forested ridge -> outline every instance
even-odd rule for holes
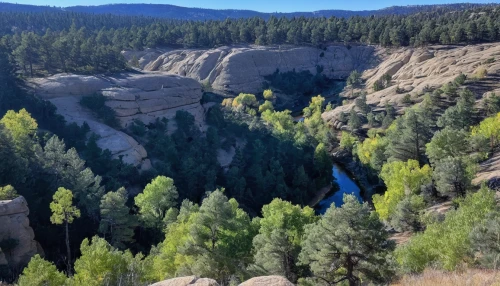
[[[493,5],[491,4],[480,4],[464,3],[437,5],[426,5],[394,6],[376,10],[351,11],[347,10],[323,10],[312,12],[270,13],[265,13],[248,10],[224,9],[220,10],[210,9],[183,7],[165,4],[113,4],[93,6],[75,6],[62,8],[51,6],[46,6],[24,5],[0,2],[0,12],[58,12],[63,11],[83,13],[108,14],[135,16],[143,16],[161,18],[192,20],[224,20],[227,18],[243,18],[260,17],[267,20],[270,16],[291,18],[294,17],[329,17],[333,16],[338,17],[367,16],[380,16],[394,14],[401,15],[425,12],[438,11],[442,12],[460,10]]]
[[[333,17],[327,18],[280,18],[272,17],[267,21],[261,18],[237,19],[227,19],[223,21],[193,21],[160,19],[140,17],[53,12],[33,13],[1,13],[0,23],[2,39],[0,44],[11,51],[23,67],[37,65],[39,69],[52,71],[74,71],[83,72],[124,70],[125,65],[119,51],[126,49],[140,50],[146,47],[166,46],[196,48],[211,48],[224,45],[249,44],[266,45],[311,45],[320,47],[329,43],[368,44],[387,46],[421,46],[435,44],[469,44],[498,41],[500,36],[500,10],[492,7],[485,7],[451,12],[442,12],[438,11],[405,15],[340,18]]]

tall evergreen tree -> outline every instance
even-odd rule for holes
[[[305,231],[306,235],[302,243],[302,251],[299,258],[302,265],[309,265],[314,275],[313,279],[316,285],[326,285],[337,284],[345,281],[352,286],[359,285],[362,280],[370,280],[374,282],[389,281],[393,274],[390,269],[391,262],[390,253],[394,247],[394,243],[388,240],[388,234],[384,226],[379,220],[377,215],[371,212],[367,204],[360,204],[354,196],[345,194],[343,207],[339,208],[332,205],[318,222],[307,226]]]
[[[101,219],[99,227],[99,231],[106,237],[108,236],[108,239],[111,245],[117,248],[124,249],[126,243],[133,243],[134,229],[137,225],[136,218],[130,214],[130,209],[126,206],[127,198],[127,191],[123,187],[114,192],[110,192],[104,195],[101,200],[100,207]]]

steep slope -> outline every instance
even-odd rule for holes
[[[178,110],[184,110],[193,114],[198,124],[202,124],[204,111],[200,103],[202,95],[201,86],[194,80],[177,76],[158,73],[150,73],[148,74],[122,74],[111,76],[88,76],[65,74],[61,74],[46,78],[33,79],[30,83],[34,90],[34,93],[51,102],[57,107],[58,111],[69,123],[74,122],[80,125],[87,121],[91,131],[95,133],[100,137],[97,143],[100,148],[107,149],[117,158],[121,156],[124,162],[146,169],[150,168],[150,163],[147,157],[147,153],[143,146],[122,131],[116,130],[100,122],[87,110],[78,103],[82,96],[101,93],[109,99],[105,103],[114,110],[123,128],[127,127],[135,120],[139,120],[147,124],[162,118],[172,119]]]
[[[206,50],[169,50],[149,49],[141,52],[131,51],[122,52],[126,59],[131,63],[138,61],[139,67],[146,71],[162,71],[172,74],[190,77],[200,82],[209,84],[216,90],[238,94],[242,92],[256,93],[262,91],[262,86],[265,81],[264,77],[273,73],[277,70],[281,72],[296,71],[309,71],[314,75],[318,67],[323,67],[326,77],[339,79],[345,78],[355,69],[364,70],[377,64],[377,59],[374,55],[375,47],[369,46],[359,46],[347,47],[342,44],[321,49],[310,47],[281,46],[275,47],[250,46],[228,47]]]
[[[374,68],[366,70],[362,73],[362,78],[365,82],[363,87],[353,92],[346,90],[342,95],[349,98],[354,92],[367,92],[367,103],[376,108],[383,108],[386,103],[392,103],[398,112],[407,107],[403,100],[406,94],[410,94],[411,98],[414,102],[419,102],[425,91],[432,90],[452,81],[461,73],[473,78],[480,69],[485,69],[488,73],[488,77],[467,86],[476,93],[476,97],[479,103],[482,98],[490,93],[500,89],[498,78],[500,74],[500,43],[463,46],[433,46],[421,48],[382,49],[377,52],[377,56],[382,59],[381,63]],[[338,117],[341,112],[347,113],[355,106],[352,100],[350,102],[322,115],[324,119],[339,127]],[[373,84],[381,78],[385,73],[392,76],[391,86],[379,91],[373,91]]]

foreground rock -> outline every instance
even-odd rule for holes
[[[150,285],[151,286],[186,286],[190,285],[197,286],[219,286],[219,285],[215,280],[207,278],[199,278],[195,276],[190,276],[188,277],[183,277],[171,279],[160,282]]]
[[[16,241],[16,245],[11,249],[6,249],[0,250],[0,266],[3,264],[7,264],[12,268],[16,268],[19,266],[23,266],[28,263],[32,256],[34,256],[37,252],[37,243],[34,239],[34,232],[30,226],[28,217],[29,213],[29,209],[26,201],[23,197],[19,197],[13,200],[0,201],[0,242],[8,239],[12,239]]]
[[[371,46],[355,46],[350,48],[343,46],[329,46],[325,50],[311,47],[292,47],[288,46],[270,47],[255,46],[225,47],[207,50],[166,50],[149,49],[141,52],[129,51],[122,52],[129,62],[138,60],[140,68],[146,71],[163,71],[173,74],[189,77],[204,83],[208,83],[216,90],[234,93],[256,93],[262,91],[262,85],[264,81],[264,76],[272,74],[278,69],[282,72],[295,71],[309,71],[315,75],[318,65],[324,68],[323,74],[331,78],[346,78],[354,69],[363,70],[375,64],[377,59],[373,55],[376,49]]]
[[[294,284],[289,281],[285,278],[280,276],[264,276],[260,277],[255,277],[247,281],[243,282],[240,286],[294,286]]]
[[[195,276],[189,276],[187,277],[183,277],[175,278],[155,283],[149,286],[186,286],[190,285],[203,286],[220,286],[215,280],[207,278],[199,278]],[[285,278],[280,276],[264,276],[260,277],[255,277],[251,279],[240,284],[240,286],[294,286],[294,284],[290,282]]]
[[[457,46],[432,46],[424,48],[383,49],[376,52],[376,56],[383,60],[376,67],[363,72],[362,77],[365,82],[365,87],[357,91],[367,91],[367,103],[376,108],[383,108],[387,102],[393,104],[398,111],[409,106],[402,101],[406,94],[410,94],[412,101],[419,102],[425,91],[434,89],[454,80],[461,72],[472,78],[479,70],[484,69],[493,76],[491,82],[478,82],[474,91],[480,100],[483,96],[499,88],[498,80],[494,80],[494,75],[500,73],[500,43],[495,43],[461,47]],[[349,103],[324,114],[323,118],[331,122],[334,126],[338,127],[337,120],[340,112],[349,112],[355,103]],[[383,90],[374,92],[372,87],[375,82],[385,74],[393,76],[391,86]],[[343,96],[350,97],[351,90],[345,92]]]
[[[81,97],[97,93],[101,93],[109,99],[105,103],[114,110],[122,128],[128,127],[135,119],[148,124],[160,118],[173,119],[178,110],[183,110],[191,113],[200,127],[203,122],[204,110],[200,103],[202,93],[200,84],[191,79],[162,73],[136,74],[129,73],[113,76],[87,76],[67,74],[61,74],[50,77],[32,80],[31,84],[36,94],[53,103],[68,122],[74,122],[80,125],[86,121],[92,131],[101,137],[97,143],[101,149],[109,149],[115,158],[121,157],[125,163],[139,166],[147,170],[150,166],[146,150],[136,141],[131,137],[100,122],[87,110],[79,104]]]

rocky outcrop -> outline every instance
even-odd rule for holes
[[[29,215],[29,209],[26,201],[23,197],[19,197],[13,200],[0,201],[0,241],[4,241],[8,239],[12,239],[16,241],[15,247],[11,249],[3,249],[0,253],[0,265],[7,264],[11,267],[15,268],[27,264],[33,255],[34,256],[37,252],[37,243],[34,239],[34,233],[29,224],[28,213]]]
[[[190,276],[188,277],[183,277],[175,278],[167,280],[150,285],[151,286],[186,286],[190,285],[197,286],[219,286],[219,285],[215,280],[207,278],[199,278],[195,276]]]
[[[419,101],[426,90],[432,90],[452,81],[461,73],[471,77],[480,69],[486,69],[489,74],[500,74],[500,43],[469,46],[433,46],[421,48],[381,49],[377,51],[376,57],[382,60],[380,64],[363,72],[362,77],[365,82],[365,87],[357,91],[367,91],[367,103],[376,108],[382,107],[387,103],[393,104],[398,111],[406,107],[403,101],[404,95],[409,94],[414,101]],[[355,103],[349,103],[324,114],[323,118],[337,126],[337,119],[340,112],[349,112]],[[391,86],[383,90],[374,92],[372,88],[374,83],[385,74],[390,74],[392,78]],[[352,92],[348,90],[342,96],[349,97]],[[490,92],[498,87],[490,86]],[[479,96],[488,90],[479,91]]]
[[[154,49],[149,49],[141,52],[129,51],[122,52],[126,59],[130,61],[138,59],[140,68],[146,71],[163,71],[173,74],[189,77],[204,83],[208,83],[216,90],[234,93],[246,92],[255,93],[262,91],[262,85],[264,81],[264,76],[272,74],[278,69],[282,72],[293,71],[309,71],[315,75],[318,65],[324,68],[323,74],[331,78],[345,78],[354,70],[365,70],[378,62],[374,56],[375,48],[371,46],[330,46],[325,49],[321,49],[310,47],[297,47],[283,46],[275,47],[247,46],[233,47],[235,46],[206,50],[175,50],[165,51]]]
[[[203,286],[220,286],[215,280],[207,278],[199,278],[195,276],[189,276],[187,277],[183,277],[175,278],[167,280],[150,285],[151,286],[186,286],[190,285]],[[260,277],[255,277],[238,285],[242,286],[294,286],[294,284],[290,282],[285,278],[280,276],[264,276]]]
[[[256,277],[242,283],[240,286],[294,286],[294,284],[289,281],[285,278],[280,276],[263,276],[261,277]]]
[[[115,158],[121,157],[124,162],[132,165],[139,166],[144,170],[149,168],[151,164],[147,157],[147,152],[137,141],[123,132],[114,129],[98,121],[89,110],[82,107],[79,102],[82,96],[101,93],[109,99],[105,103],[114,110],[123,128],[127,127],[135,120],[139,120],[147,124],[152,122],[159,118],[172,119],[178,110],[184,110],[193,114],[197,123],[201,126],[204,118],[204,110],[200,103],[202,95],[200,84],[191,79],[163,73],[151,73],[141,74],[128,73],[112,76],[87,76],[67,74],[61,74],[46,78],[34,79],[30,83],[36,94],[53,103],[57,108],[59,114],[63,115],[68,122],[74,122],[80,125],[86,121],[92,132],[96,133],[100,138],[97,143],[100,148],[109,149]],[[176,128],[171,123],[171,128]]]

